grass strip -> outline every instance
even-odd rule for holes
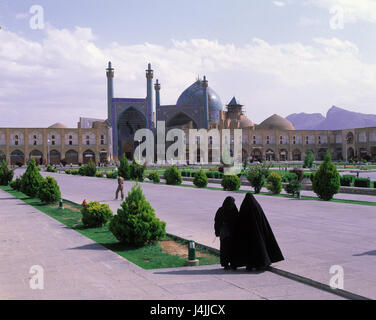
[[[64,209],[59,209],[57,204],[46,204],[35,198],[31,198],[20,192],[15,190],[8,186],[0,186],[0,189],[5,191],[58,221],[88,238],[114,252],[135,264],[145,269],[153,269],[179,267],[185,266],[186,258],[178,255],[174,255],[164,252],[158,242],[146,245],[142,247],[133,247],[125,245],[119,242],[109,230],[108,225],[98,228],[86,228],[81,221],[82,216],[80,212],[81,206],[68,200],[64,200]],[[219,263],[219,257],[211,252],[197,247],[197,251],[205,255],[201,257],[197,257],[200,265],[211,265]],[[161,241],[169,241],[173,240],[179,243],[174,236],[167,234]]]

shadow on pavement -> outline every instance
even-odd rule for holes
[[[153,272],[153,274],[168,275],[203,275],[224,274],[256,274],[261,274],[267,271],[268,270],[254,271],[248,271],[247,272],[245,268],[240,268],[235,271],[233,270],[224,270],[223,268],[207,269],[198,269],[194,267],[193,268],[195,269],[190,269],[176,270],[163,272],[159,271],[157,272]]]
[[[355,254],[352,256],[366,256],[364,255],[376,256],[376,250],[372,250],[374,251],[369,251],[359,254]]]

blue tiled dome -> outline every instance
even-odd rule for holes
[[[186,105],[190,105],[199,106],[204,105],[202,82],[201,80],[198,80],[185,90],[180,96],[177,102],[177,107]],[[223,105],[219,96],[214,90],[209,87],[207,89],[208,94],[209,106],[209,112],[216,111],[223,111]]]

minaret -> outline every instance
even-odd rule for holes
[[[160,106],[160,92],[161,86],[158,79],[157,79],[155,84],[154,86],[156,97],[156,109],[157,111]]]
[[[107,93],[108,113],[108,122],[111,127],[112,125],[112,108],[113,90],[113,86],[114,70],[112,67],[112,65],[110,61],[108,64],[108,68],[106,69],[107,79]]]
[[[202,81],[204,104],[204,113],[205,129],[209,129],[209,105],[207,89],[208,87],[208,81],[206,80],[206,76],[204,76]]]
[[[153,128],[154,127],[153,114],[154,110],[153,103],[153,87],[152,83],[153,75],[153,70],[151,69],[151,65],[149,62],[148,67],[147,71],[146,69],[147,89],[147,121],[148,121],[147,125],[149,129]]]

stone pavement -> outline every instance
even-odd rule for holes
[[[376,207],[311,200],[305,200],[257,195],[257,198],[264,209],[285,257],[285,261],[275,264],[276,267],[322,283],[328,285],[332,275],[328,272],[333,265],[339,265],[343,267],[345,276],[344,289],[359,295],[376,299],[376,238]],[[167,232],[187,239],[191,239],[211,247],[219,248],[219,242],[214,236],[213,221],[216,210],[222,203],[225,197],[229,195],[234,197],[239,208],[245,194],[177,186],[157,185],[143,182],[142,187],[147,199],[155,209],[158,217],[167,222]],[[116,188],[116,180],[87,177],[82,177],[59,174],[50,174],[58,180],[64,198],[79,203],[85,199],[89,201],[96,200],[107,203],[115,213],[120,206],[120,201],[114,201],[114,192]],[[133,183],[126,181],[125,188],[127,192]]]
[[[153,299],[161,300],[178,299],[192,299],[196,300],[215,299],[341,299],[337,296],[268,272],[224,271],[219,265],[151,270],[144,270],[105,248],[23,202],[0,190],[0,299]],[[31,290],[29,282],[32,276],[29,272],[30,266],[39,265],[44,269],[44,290]]]

